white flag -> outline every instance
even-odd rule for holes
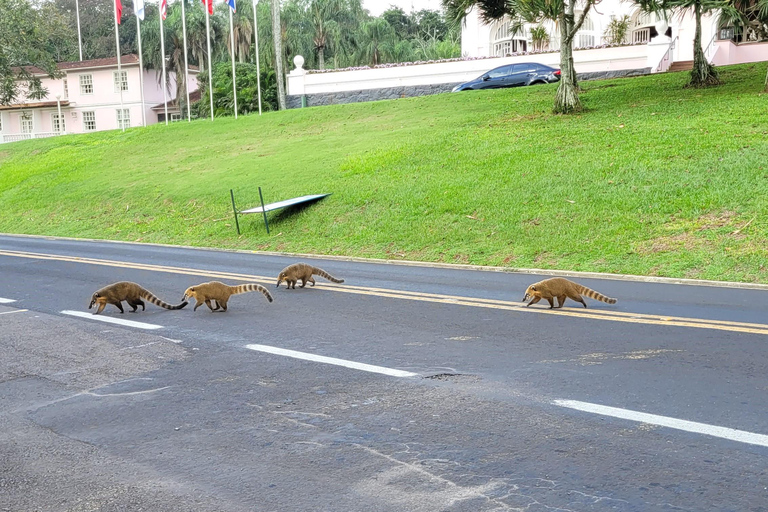
[[[145,12],[144,7],[144,0],[133,0],[133,8],[135,13],[139,19],[143,21],[144,19]]]

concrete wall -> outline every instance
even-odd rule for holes
[[[716,41],[717,50],[714,55],[713,63],[717,65],[738,64],[755,62],[768,61],[768,42],[752,43],[744,43],[736,44],[729,40],[727,41]]]

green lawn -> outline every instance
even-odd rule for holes
[[[588,111],[576,116],[553,116],[550,111],[556,85],[510,90],[457,93],[391,101],[317,108],[187,123],[0,145],[0,231],[256,250],[267,250],[524,267],[549,268],[760,282],[768,282],[768,94],[761,93],[766,63],[721,68],[723,87],[701,90],[684,89],[687,72],[620,80],[584,82],[582,100]],[[260,216],[242,217],[243,235],[236,236],[228,191],[233,187],[241,207],[258,205],[258,185],[263,187],[268,202],[306,194],[333,192],[331,197],[298,212],[271,214],[271,235],[266,234]]]

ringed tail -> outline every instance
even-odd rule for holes
[[[140,295],[141,297],[158,306],[168,310],[179,310],[184,308],[188,303],[185,301],[177,305],[172,305],[163,301],[150,292],[146,290],[142,289]]]
[[[617,303],[617,299],[608,297],[586,287],[580,285],[581,288],[580,293],[590,298],[610,304],[614,304]]]
[[[313,274],[318,275],[332,282],[337,283],[344,283],[344,279],[339,279],[332,276],[325,271],[321,269],[314,267],[313,268]]]
[[[267,289],[263,286],[256,284],[244,284],[233,287],[232,294],[238,294],[255,291],[261,292],[266,298],[269,302],[273,302],[273,298]]]

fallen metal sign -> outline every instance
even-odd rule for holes
[[[259,193],[261,206],[256,207],[243,210],[236,210],[234,195],[232,188],[230,191],[234,216],[238,235],[240,234],[238,215],[257,213],[262,213],[264,217],[264,221],[267,232],[269,235],[269,229],[268,220],[266,214],[267,212],[281,209],[300,204],[314,202],[331,195],[331,193],[311,195],[307,195],[289,199],[264,205],[264,202],[261,187],[259,187]]]

